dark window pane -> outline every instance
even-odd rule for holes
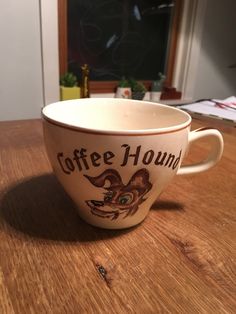
[[[115,80],[119,79],[124,75],[134,77],[141,80],[153,80],[157,78],[159,72],[165,72],[165,65],[167,52],[169,29],[173,8],[172,1],[138,0],[73,0],[68,0],[68,62],[69,70],[80,76],[80,66],[86,62],[90,68],[90,79],[99,81],[106,80]]]

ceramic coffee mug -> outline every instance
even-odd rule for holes
[[[175,108],[150,102],[121,99],[97,99],[91,98],[54,103],[44,107],[42,111],[46,149],[54,172],[64,188],[76,204],[80,215],[84,220],[93,225],[104,228],[117,229],[131,227],[143,221],[158,196],[169,183],[175,174],[179,175],[197,173],[209,169],[220,159],[223,149],[223,140],[220,132],[214,129],[202,129],[190,132],[191,118],[187,113]],[[204,137],[208,137],[211,147],[208,158],[196,164],[181,167],[181,163],[190,143]]]

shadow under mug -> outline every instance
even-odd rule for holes
[[[191,116],[187,113],[176,108],[150,102],[121,99],[100,99],[90,98],[59,102],[51,104],[43,108],[42,112],[45,142],[47,153],[53,169],[59,181],[77,206],[79,215],[90,224],[103,228],[118,229],[130,227],[138,224],[144,220],[154,202],[175,175],[192,174],[208,170],[218,162],[223,152],[223,139],[219,130],[203,128],[190,132]],[[191,144],[201,138],[209,138],[210,150],[206,159],[192,165],[181,166],[182,161]]]

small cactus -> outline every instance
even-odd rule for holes
[[[151,90],[154,92],[158,92],[162,91],[163,85],[166,78],[166,76],[161,73],[161,72],[158,73],[159,79],[152,82],[152,85]]]
[[[130,78],[129,81],[129,83],[131,87],[132,92],[141,92],[145,93],[147,90],[145,86],[142,82],[139,82],[137,81],[132,78]]]
[[[61,75],[60,81],[60,85],[66,87],[72,87],[77,86],[77,80],[76,76],[72,73],[70,72],[65,73],[62,77]]]

